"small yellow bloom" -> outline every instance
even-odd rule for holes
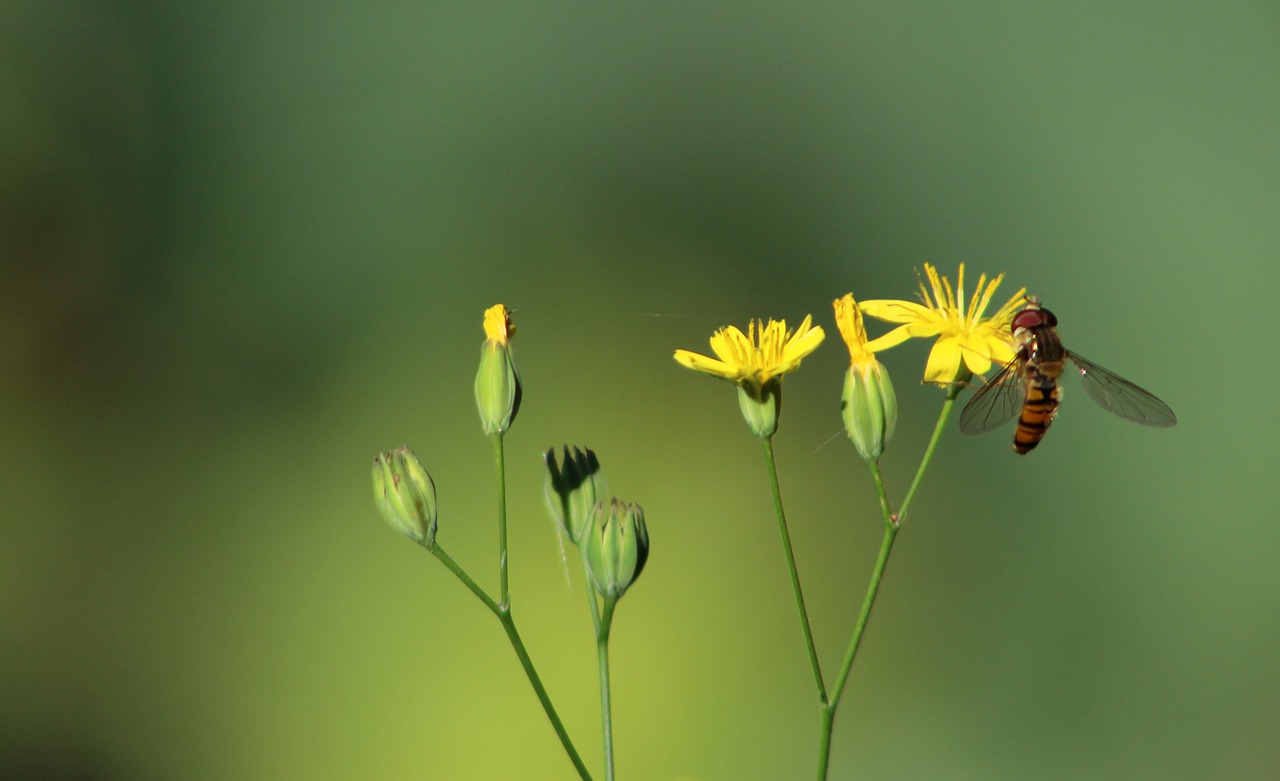
[[[496,344],[506,344],[515,334],[515,327],[510,318],[510,313],[503,304],[497,304],[485,310],[483,327],[488,342]]]
[[[732,325],[717,330],[709,340],[716,359],[685,350],[676,350],[673,358],[683,366],[734,382],[738,387],[740,409],[751,431],[760,438],[769,438],[776,432],[781,404],[781,377],[798,368],[802,360],[820,345],[825,335],[821,327],[811,325],[812,317],[808,315],[794,333],[787,330],[785,321],[751,321],[747,335]]]
[[[966,309],[964,297],[964,265],[960,264],[957,286],[953,289],[949,280],[940,276],[934,266],[925,262],[924,267],[930,284],[928,289],[920,279],[921,303],[897,300],[863,301],[860,306],[863,313],[887,322],[904,324],[873,341],[874,349],[885,349],[911,338],[937,338],[928,359],[923,381],[944,384],[955,382],[963,364],[973,374],[982,374],[990,370],[993,362],[1002,365],[1013,358],[1015,344],[1009,329],[1010,318],[1024,298],[1025,289],[1021,289],[990,317],[982,317],[1004,275],[999,275],[988,282],[985,273],[981,276]]]
[[[795,332],[787,331],[785,320],[751,321],[747,335],[734,326],[727,326],[716,331],[710,339],[710,345],[716,359],[686,350],[676,350],[673,358],[683,366],[741,384],[762,386],[774,378],[790,373],[799,367],[801,360],[815,350],[826,336],[821,326],[811,326],[812,316],[807,316]]]

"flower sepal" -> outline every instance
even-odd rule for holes
[[[878,360],[862,366],[853,365],[846,371],[841,406],[842,419],[847,432],[856,450],[865,461],[876,461],[882,455],[893,434],[896,425],[897,409],[896,395],[887,369]]]
[[[760,439],[772,437],[777,430],[781,406],[782,389],[781,382],[776,378],[762,385],[739,384],[737,394],[741,412],[750,430]]]

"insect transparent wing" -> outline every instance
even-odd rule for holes
[[[995,429],[1015,416],[1021,409],[1025,396],[1025,384],[1021,376],[1019,359],[1015,357],[989,381],[978,390],[963,409],[958,423],[963,434],[979,434]]]
[[[1152,394],[1104,368],[1068,351],[1068,355],[1080,371],[1084,392],[1106,410],[1127,420],[1148,426],[1167,427],[1176,425],[1176,415],[1166,404]]]

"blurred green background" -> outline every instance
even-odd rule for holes
[[[880,538],[873,491],[836,414],[845,354],[830,317],[836,296],[911,298],[919,264],[1008,274],[1005,296],[1024,285],[1058,313],[1068,346],[1157,392],[1181,415],[1175,430],[1147,430],[1106,415],[1068,381],[1062,414],[1042,449],[1023,459],[1009,452],[1012,427],[978,439],[948,433],[902,535],[835,731],[832,779],[1273,779],[1280,775],[1280,582],[1271,307],[1280,282],[1280,13],[1273,2],[1005,3],[305,3],[9,2],[0,7],[0,503],[0,777],[87,779],[559,779],[573,775],[496,622],[435,560],[385,527],[370,501],[369,462],[377,450],[410,443],[440,489],[441,542],[490,589],[497,583],[491,461],[471,400],[483,308],[501,301],[514,309],[526,403],[507,441],[514,609],[532,653],[590,767],[600,769],[594,656],[580,579],[570,581],[542,501],[540,450],[567,441],[596,449],[615,493],[646,506],[653,547],[647,571],[620,606],[613,642],[618,771],[623,779],[801,779],[813,776],[818,717],[758,453],[728,385],[684,371],[670,359],[675,347],[703,349],[713,328],[753,317],[817,318],[829,340],[790,379],[777,449],[795,544],[828,677],[834,677]],[[916,384],[928,347],[911,343],[884,355],[901,393],[902,423],[883,466],[899,499],[935,418],[940,392]]]

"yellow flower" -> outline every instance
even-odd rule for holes
[[[999,275],[988,282],[985,274],[981,275],[966,309],[964,297],[964,265],[960,264],[957,284],[954,291],[949,280],[939,275],[935,267],[927,263],[923,265],[930,284],[928,289],[920,279],[921,303],[897,300],[863,301],[860,306],[863,313],[887,322],[904,324],[871,342],[876,350],[885,349],[911,338],[938,337],[927,360],[924,381],[942,384],[955,382],[963,364],[973,374],[982,374],[990,370],[993,362],[1002,365],[1014,357],[1014,342],[1010,333],[1010,319],[1023,300],[1026,289],[1021,289],[990,317],[982,317],[1004,275]]]
[[[744,335],[736,326],[727,326],[716,331],[710,339],[711,349],[717,357],[713,358],[684,350],[675,350],[674,359],[684,366],[741,384],[762,386],[774,378],[791,372],[798,368],[802,359],[815,350],[826,336],[821,326],[811,326],[812,316],[807,316],[795,332],[787,331],[785,320],[751,321],[748,333]]]
[[[722,327],[711,336],[710,343],[714,358],[683,350],[675,350],[674,357],[680,365],[737,383],[740,409],[750,429],[759,437],[769,438],[776,432],[781,402],[781,377],[799,367],[801,361],[821,344],[825,335],[821,327],[811,325],[812,317],[808,315],[794,333],[787,330],[785,321],[751,321],[747,335],[734,326]]]

